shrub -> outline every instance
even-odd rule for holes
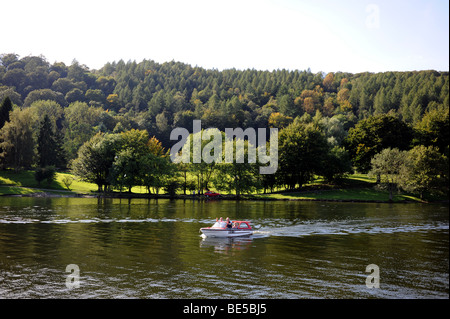
[[[38,183],[39,187],[40,185],[43,180],[47,180],[47,186],[50,187],[51,183],[55,180],[56,172],[55,167],[53,166],[47,166],[43,168],[41,167],[37,168],[35,172],[35,178]]]

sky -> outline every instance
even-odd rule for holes
[[[74,59],[92,69],[100,69],[106,62],[152,60],[161,63],[173,60],[210,69],[254,69],[271,71],[275,69],[302,70],[309,69],[313,72],[374,72],[428,70],[449,71],[449,0],[304,0],[167,0],[162,1],[144,0],[15,0],[2,3],[1,9],[0,53],[15,53],[22,57],[30,55],[43,55],[49,63],[62,62],[70,66]]]

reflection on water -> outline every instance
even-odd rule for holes
[[[0,198],[0,298],[266,298],[449,298],[448,217],[448,205],[293,202],[232,201],[154,200],[83,199],[73,198],[6,198]],[[217,217],[251,221],[255,231],[252,236],[240,238],[202,238],[199,229],[212,224]],[[77,264],[80,269],[80,288],[70,290],[65,285],[67,264]],[[365,269],[370,263],[380,266],[380,289],[368,289],[365,284],[367,276]]]
[[[237,237],[225,238],[211,237],[201,236],[203,240],[199,243],[201,248],[208,248],[212,247],[216,253],[228,254],[232,255],[235,251],[249,249],[251,246],[253,240],[253,236],[249,236]]]

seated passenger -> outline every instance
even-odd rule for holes
[[[228,228],[232,228],[232,223],[228,217],[226,219],[226,227]]]
[[[221,216],[219,220],[220,226],[221,227],[226,227],[226,223],[227,224],[224,220],[223,222],[223,218]]]
[[[220,228],[221,226],[219,222],[218,218],[216,218],[216,221],[212,227],[215,228]]]

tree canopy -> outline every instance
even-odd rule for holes
[[[290,188],[300,187],[317,174],[332,182],[355,169],[360,172],[369,172],[373,167],[372,159],[386,148],[408,151],[418,146],[433,147],[433,152],[416,151],[431,158],[436,151],[447,159],[449,155],[449,73],[431,70],[404,72],[361,73],[355,74],[345,72],[313,73],[309,70],[268,70],[206,69],[175,61],[159,63],[152,60],[107,62],[100,70],[92,70],[75,60],[69,65],[59,62],[49,63],[44,56],[20,56],[13,53],[0,54],[0,167],[20,169],[52,164],[60,168],[68,167],[87,180],[97,183],[100,190],[141,185],[156,191],[172,180],[174,170],[189,170],[198,176],[197,187],[202,188],[213,184],[214,175],[220,168],[223,172],[222,180],[215,179],[217,185],[227,186],[237,192],[254,187],[272,188],[276,185],[284,185]],[[202,162],[185,169],[168,165],[166,152],[174,145],[169,134],[176,127],[191,129],[194,120],[201,120],[204,128],[213,127],[222,132],[227,128],[279,128],[279,169],[274,176],[254,176],[253,170],[239,170],[241,166],[202,166]],[[58,163],[48,160],[56,155]],[[224,178],[235,174],[231,181]],[[146,167],[148,172],[142,173],[142,167]],[[184,190],[188,182],[185,178]]]
[[[50,63],[42,56],[29,56],[21,58],[15,54],[1,54],[0,59],[0,100],[8,95],[15,105],[28,107],[37,100],[53,100],[63,107],[76,102],[108,111],[116,122],[127,123],[127,128],[146,129],[158,138],[166,148],[171,147],[167,132],[192,118],[201,119],[206,127],[215,127],[222,131],[225,127],[264,127],[273,126],[284,127],[289,123],[289,119],[306,113],[314,116],[317,111],[328,117],[344,115],[352,126],[361,120],[375,115],[394,114],[401,120],[409,125],[417,125],[428,111],[444,112],[449,106],[449,72],[425,71],[369,73],[353,73],[340,72],[324,74],[319,72],[315,74],[308,70],[284,70],[262,71],[251,69],[243,70],[229,69],[221,71],[196,67],[179,62],[158,63],[152,60],[107,62],[100,70],[92,70],[75,60],[68,66],[61,62]]]

